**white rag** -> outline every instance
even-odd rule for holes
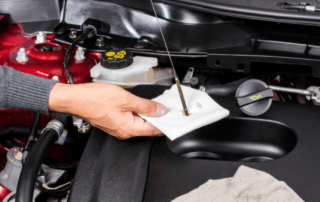
[[[244,166],[240,166],[233,178],[228,178],[217,180],[210,180],[205,183],[198,188],[192,191],[173,200],[172,202],[243,202],[304,202],[285,182],[279,181],[270,175],[264,172],[251,168]]]
[[[165,116],[155,118],[139,115],[146,120],[151,123],[166,135],[170,140],[174,140],[194,130],[207,125],[218,121],[228,116],[230,112],[219,105],[205,92],[194,89],[189,87],[181,86],[188,110],[190,114],[188,117],[183,114],[183,109],[176,84],[171,87],[171,90],[166,90],[163,94],[153,99],[155,101],[165,105],[167,109]]]

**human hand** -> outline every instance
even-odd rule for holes
[[[116,85],[105,83],[98,83],[78,84],[72,85],[68,84],[56,83],[50,92],[48,106],[49,110],[54,111],[71,114],[81,118],[96,127],[120,139],[126,139],[138,136],[158,136],[163,133],[150,123],[141,118],[138,114],[154,117],[163,116],[166,112],[166,107],[159,103],[136,96]]]

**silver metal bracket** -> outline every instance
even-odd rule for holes
[[[269,88],[273,90],[274,91],[290,93],[305,95],[307,99],[308,100],[312,100],[313,104],[320,106],[320,87],[315,86],[311,86],[306,90],[302,89],[290,88],[286,87],[276,86],[269,85]]]
[[[194,68],[192,67],[190,67],[187,72],[182,82],[183,84],[190,83],[190,81],[193,76],[194,72]]]
[[[73,117],[73,125],[77,127],[78,128],[78,132],[84,134],[88,132],[91,128],[92,126],[88,123],[81,119],[76,117]]]
[[[312,92],[312,95],[311,96],[307,96],[305,97],[309,100],[311,99],[314,104],[318,106],[320,106],[320,87],[314,86],[310,86],[307,90]]]

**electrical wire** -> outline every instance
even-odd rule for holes
[[[32,147],[32,142],[34,142],[35,141],[38,130],[39,123],[41,114],[37,112],[34,113],[33,121],[29,138],[23,149],[22,163],[23,165],[29,153],[28,149],[30,149],[29,147],[33,148]]]
[[[88,38],[88,35],[91,34],[92,31],[88,31],[88,30],[84,32],[78,37],[76,39],[71,45],[68,49],[65,55],[64,60],[64,68],[65,70],[70,83],[70,84],[74,84],[74,79],[70,70],[68,66],[68,61],[71,54],[73,50],[80,41],[83,41]]]
[[[71,54],[73,50],[76,46],[81,40],[81,39],[79,36],[72,44],[68,49],[65,55],[64,60],[64,68],[65,70],[70,83],[70,84],[74,84],[74,79],[72,74],[68,66],[68,61]]]
[[[72,183],[73,182],[68,182],[66,183],[56,187],[50,187],[45,184],[42,184],[42,188],[43,187],[49,190],[58,190],[65,187],[66,186]]]
[[[69,190],[71,189],[72,185],[72,181],[61,185],[56,187],[50,187],[45,184],[42,183],[38,181],[35,184],[36,187],[43,193],[53,196],[62,196],[66,195]]]

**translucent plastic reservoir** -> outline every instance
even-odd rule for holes
[[[110,69],[102,67],[100,63],[92,68],[90,72],[94,82],[105,82],[114,84],[119,85],[133,86],[141,84],[160,85],[172,85],[172,81],[174,78],[174,76],[172,68],[162,68],[158,67],[158,59],[153,57],[134,56],[133,59],[133,63],[129,66],[125,68],[119,69]]]

